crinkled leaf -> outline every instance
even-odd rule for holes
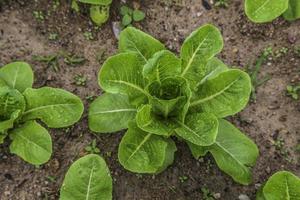
[[[152,112],[152,108],[151,105],[145,105],[139,109],[137,114],[136,117],[136,122],[138,127],[144,131],[147,132],[158,135],[169,136],[173,133],[175,127],[175,123],[170,120],[156,115]]]
[[[119,161],[125,169],[133,172],[142,173],[158,173],[162,171],[170,165],[173,161],[174,157],[174,153],[176,149],[175,143],[169,138],[165,138],[160,136],[145,132],[138,128],[135,123],[130,123],[129,128],[122,140],[119,146],[119,151],[118,153]]]
[[[187,82],[184,78],[180,77],[169,77],[160,82],[156,81],[150,84],[147,89],[152,96],[149,99],[150,104],[152,105],[153,112],[158,115],[160,115],[166,118],[169,117],[178,117],[182,121],[183,121],[189,106],[189,101],[191,96],[191,92],[189,86]]]
[[[124,30],[120,33],[119,48],[120,52],[131,52],[138,53],[139,56],[143,59],[144,63],[147,63],[147,60],[150,58],[157,52],[165,49],[164,45],[157,40],[151,36],[137,29],[132,27],[129,27]]]
[[[96,25],[100,26],[106,22],[108,20],[109,16],[109,8],[111,7],[107,6],[91,6],[90,9],[90,16],[92,20]]]
[[[225,120],[221,119],[219,122],[219,129],[216,141],[209,149],[213,156],[216,162],[220,169],[232,177],[236,182],[246,185],[252,182],[252,178],[251,172],[249,167],[254,165],[258,156],[259,152],[257,146],[246,136],[242,133],[230,123]]]
[[[199,159],[199,158],[204,156],[208,153],[208,149],[209,147],[195,145],[195,144],[188,142],[187,143],[189,148],[192,154],[195,159]]]
[[[192,99],[191,105],[190,109],[202,110],[204,112],[212,113],[221,118],[228,116],[233,115],[240,111],[247,105],[251,91],[251,82],[250,78],[248,74],[240,70],[235,69],[231,69],[220,73],[217,77],[208,80],[199,86]]]
[[[71,93],[61,89],[46,87],[35,89],[27,88],[24,94],[27,104],[26,110],[23,115],[22,120],[25,121],[33,119],[39,119],[52,128],[57,128],[66,127],[74,124],[81,118],[84,108],[80,98]]]
[[[0,79],[4,80],[9,87],[19,90],[21,93],[27,88],[31,88],[33,83],[33,72],[29,64],[28,64],[24,62],[14,62],[8,64],[4,66],[0,69]]]
[[[285,19],[290,21],[295,20],[299,18],[300,18],[300,1],[298,0],[289,0],[289,6],[287,10],[285,11],[283,15]]]
[[[10,87],[4,86],[6,87],[0,87],[0,120],[3,121],[11,118],[11,116],[14,112],[18,110],[22,113],[25,109],[25,104],[26,104],[25,100],[23,96],[18,90],[9,88]]]
[[[126,6],[121,6],[120,10],[120,14],[124,16],[124,15],[129,14],[127,15],[132,15],[133,11],[130,7]]]
[[[72,164],[65,176],[60,192],[60,200],[108,200],[112,199],[112,179],[108,168],[103,158],[99,156],[94,154],[90,154],[79,159]]]
[[[207,113],[195,113],[193,114],[189,114],[186,116],[185,123],[178,121],[179,127],[175,129],[176,134],[185,140],[193,144],[201,146],[208,146],[212,145],[215,141],[217,136],[218,128],[218,120],[213,114]]]
[[[182,76],[186,78],[190,83],[192,89],[205,75],[206,70],[205,66],[206,66],[209,59],[210,59],[221,51],[223,47],[223,41],[222,36],[219,30],[215,26],[207,24],[201,27],[195,31],[188,37],[187,37],[182,46],[180,55],[182,59]]]
[[[220,73],[228,70],[228,68],[222,61],[215,57],[211,59],[207,62],[206,71],[205,75],[202,80],[197,83],[197,87],[198,86],[206,81],[214,78],[218,76]]]
[[[154,54],[152,58],[148,60],[147,64],[144,66],[143,73],[144,77],[145,77],[151,82],[156,80],[157,81],[161,81],[169,77],[174,77],[180,75],[181,69],[181,63],[180,59],[176,57],[173,53],[167,50],[163,50]]]
[[[5,120],[0,122],[0,134],[2,133],[6,133],[7,130],[13,128],[14,123],[16,119],[20,116],[21,111],[20,110],[16,110],[16,111],[12,113],[9,119]]]
[[[0,144],[2,144],[7,136],[7,133],[0,133]]]
[[[10,131],[9,135],[13,142],[10,145],[10,152],[15,154],[19,156],[24,160],[32,164],[37,165],[43,164],[47,162],[50,158],[52,153],[52,142],[51,137],[46,129],[34,121],[29,121],[24,124],[18,128],[14,129]]]
[[[300,198],[300,178],[289,172],[285,171],[280,171],[271,176],[263,188],[263,194],[266,200],[299,200]]]
[[[246,0],[245,3],[245,11],[250,20],[254,22],[259,23],[269,22],[273,20],[283,14],[288,8],[288,4],[289,0]]]
[[[134,53],[123,53],[111,57],[108,59],[106,61],[103,65],[98,76],[98,80],[101,88],[110,93],[118,93],[128,95],[131,102],[143,102],[148,95],[144,88],[146,83],[142,75],[142,69],[143,63],[138,54]]]
[[[109,133],[118,131],[124,129],[128,127],[128,122],[134,119],[137,111],[137,109],[128,102],[128,97],[124,95],[106,93],[96,99],[90,106],[89,113],[89,127],[92,131],[104,133]]]
[[[77,0],[80,2],[89,4],[98,5],[110,5],[112,2],[112,0]]]

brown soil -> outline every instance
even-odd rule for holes
[[[300,44],[300,21],[289,23],[279,19],[266,25],[254,24],[248,21],[243,12],[243,2],[239,0],[231,0],[228,9],[214,8],[207,10],[200,0],[182,0],[181,4],[168,6],[160,1],[145,0],[133,3],[146,12],[147,16],[145,20],[135,26],[149,33],[163,42],[173,51],[178,52],[185,37],[196,28],[206,23],[216,24],[222,31],[226,45],[220,56],[228,65],[244,68],[248,64],[252,64],[265,48],[271,46],[275,51],[285,46],[289,49],[288,53],[270,61],[262,67],[260,76],[270,74],[273,78],[258,88],[256,103],[250,103],[246,109],[239,114],[230,118],[242,131],[255,141],[260,150],[260,156],[253,170],[253,183],[248,186],[243,186],[234,182],[231,178],[219,170],[213,159],[209,156],[197,161],[191,155],[186,145],[181,142],[177,142],[178,149],[174,163],[166,170],[158,175],[139,175],[131,173],[122,168],[117,159],[117,148],[123,133],[100,135],[94,135],[88,130],[86,114],[81,122],[69,129],[51,130],[54,146],[51,161],[39,168],[26,163],[16,156],[9,153],[7,142],[0,147],[0,200],[23,200],[58,199],[60,186],[64,176],[70,164],[84,154],[84,149],[93,139],[97,139],[97,144],[109,166],[114,180],[114,199],[127,200],[185,200],[205,199],[200,188],[206,188],[224,200],[236,200],[240,194],[245,194],[254,200],[257,189],[270,175],[279,170],[285,169],[300,175],[300,155],[295,150],[296,145],[300,143],[300,103],[286,96],[286,85],[299,82],[300,72],[300,57],[292,50]],[[111,11],[111,20],[99,30],[95,30],[85,13],[79,14],[73,13],[69,7],[69,3],[62,0],[60,5],[54,11],[52,1],[43,0],[37,1],[30,0],[26,1],[9,1],[0,1],[0,66],[15,60],[22,60],[31,64],[35,72],[35,87],[46,86],[59,87],[74,92],[84,100],[86,107],[89,103],[85,97],[92,95],[99,95],[101,91],[97,83],[97,73],[102,62],[117,51],[117,40],[112,31],[112,21],[119,21],[118,10],[121,4],[116,0]],[[45,55],[54,54],[63,50],[86,58],[86,63],[76,66],[70,66],[59,60],[60,71],[56,72],[44,63],[34,61],[33,55]],[[87,77],[86,86],[81,87],[74,84],[74,75],[82,74]],[[33,11],[44,11],[46,18],[42,23],[33,17]],[[83,33],[87,31],[92,31],[94,38],[90,41],[85,39]],[[285,142],[281,149],[275,148],[274,142],[281,139]],[[48,39],[50,33],[58,33],[58,39],[52,42]],[[186,175],[187,180],[179,181]],[[52,182],[49,177],[55,178]]]

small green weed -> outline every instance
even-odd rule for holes
[[[96,139],[93,139],[91,143],[87,146],[85,147],[85,151],[91,154],[96,154],[100,153],[100,151],[98,147],[97,148],[97,144]]]
[[[86,83],[87,79],[84,75],[80,74],[78,74],[74,76],[74,84],[78,86],[86,86]]]
[[[124,28],[128,26],[131,26],[133,22],[137,22],[142,21],[145,17],[145,13],[142,11],[137,9],[133,10],[133,9],[127,6],[122,6],[120,10],[120,14],[122,15],[122,19],[121,23],[123,27]]]
[[[180,176],[179,179],[180,182],[182,183],[186,182],[189,178],[186,176]]]
[[[287,91],[287,95],[292,97],[294,100],[298,100],[299,98],[300,85],[292,86],[293,85],[288,85],[286,89]]]
[[[210,192],[210,190],[208,188],[202,187],[201,190],[203,196],[203,200],[215,200],[215,199],[212,192]]]
[[[214,6],[215,5],[217,7],[227,8],[229,5],[229,0],[215,0]]]
[[[93,40],[94,38],[94,37],[91,31],[87,31],[83,33],[85,39],[88,40]]]
[[[272,53],[272,48],[268,47],[270,48],[266,48],[261,55],[256,61],[256,62],[255,66],[247,66],[246,70],[250,76],[252,85],[251,99],[254,101],[256,101],[256,92],[257,88],[265,83],[272,78],[268,75],[264,77],[261,79],[258,78],[258,75],[262,66],[264,63]]]
[[[40,21],[44,21],[45,17],[42,11],[33,11],[33,15],[36,20]]]

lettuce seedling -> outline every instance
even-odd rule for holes
[[[257,200],[284,200],[282,199],[291,200],[299,200],[300,198],[300,178],[296,176],[290,172],[286,171],[280,171],[271,176],[264,186],[262,186],[257,194],[256,199]]]
[[[72,8],[78,12],[79,12],[79,6],[77,2],[78,1],[82,3],[89,4],[90,6],[90,17],[95,24],[99,26],[100,26],[105,23],[108,19],[109,18],[109,14],[110,6],[112,2],[112,0],[72,0]]]
[[[60,200],[88,200],[92,199],[103,200],[112,200],[112,179],[108,168],[103,158],[95,154],[90,154],[81,158],[72,164],[65,176],[60,192]]]
[[[229,69],[225,64],[215,57],[223,48],[223,40],[221,34],[217,28],[211,25],[204,25],[187,37],[182,46],[179,58],[173,53],[165,48],[163,44],[149,35],[132,27],[127,28],[120,33],[119,48],[120,53],[107,59],[100,70],[98,78],[100,86],[106,93],[96,99],[91,105],[89,111],[89,126],[92,131],[103,133],[109,133],[128,128],[119,146],[118,156],[121,164],[128,170],[139,173],[158,173],[162,171],[173,162],[174,154],[177,148],[171,137],[176,137],[187,142],[195,158],[202,156],[209,152],[213,155],[219,167],[240,183],[247,184],[251,182],[251,175],[249,167],[255,164],[258,154],[258,150],[255,144],[231,124],[222,118],[236,114],[247,105],[251,91],[251,82],[248,74],[238,69]]]
[[[246,14],[250,20],[257,23],[261,23],[273,21],[273,20],[282,15],[286,20],[291,21],[295,20],[300,18],[300,1],[298,0],[246,0],[245,3],[245,10]]]
[[[44,124],[51,128],[60,128],[72,125],[79,120],[83,112],[83,105],[80,98],[64,90],[55,88],[45,87],[37,89],[32,88],[34,78],[33,76],[33,72],[29,64],[22,62],[13,62],[0,68],[0,144],[2,144],[7,136],[12,140],[10,147],[10,152],[16,154],[29,163],[36,165],[42,164],[48,161],[52,153],[52,143],[51,138],[47,130],[35,120],[40,120]]]

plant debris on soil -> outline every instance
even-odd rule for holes
[[[178,149],[174,163],[163,172],[157,175],[139,175],[127,171],[119,164],[117,156],[118,145],[124,132],[112,134],[94,134],[88,129],[86,113],[81,121],[70,128],[50,131],[53,139],[53,155],[50,161],[42,166],[33,166],[25,162],[18,157],[9,153],[7,142],[0,146],[0,200],[53,200],[59,198],[59,190],[65,174],[72,162],[87,153],[86,149],[93,141],[94,147],[103,156],[108,164],[113,178],[113,199],[124,200],[175,200],[216,199],[229,200],[245,198],[254,199],[258,189],[275,171],[288,170],[300,176],[300,154],[299,150],[300,138],[300,102],[287,95],[287,86],[300,84],[300,21],[288,22],[281,18],[267,24],[255,24],[250,22],[244,14],[243,1],[231,0],[226,8],[215,6],[212,1],[185,0],[137,1],[126,1],[146,13],[146,19],[133,25],[165,43],[170,50],[178,52],[185,37],[198,27],[209,22],[221,29],[225,42],[221,57],[227,65],[246,70],[247,65],[254,66],[256,61],[266,48],[271,48],[272,52],[261,66],[257,75],[258,81],[269,75],[270,79],[256,88],[256,98],[240,113],[229,119],[233,123],[256,143],[261,153],[253,170],[253,182],[248,187],[235,183],[230,177],[219,170],[214,161],[209,155],[198,160],[193,158],[186,144],[176,140]],[[91,99],[101,94],[97,81],[97,74],[100,66],[106,58],[117,51],[117,42],[112,25],[121,20],[119,10],[123,1],[113,1],[110,20],[99,28],[92,24],[87,13],[75,13],[70,7],[70,1],[25,0],[9,1],[9,0],[0,1],[0,65],[19,60],[30,63],[36,74],[35,87],[46,86],[62,88],[72,92],[81,97],[87,108]]]

